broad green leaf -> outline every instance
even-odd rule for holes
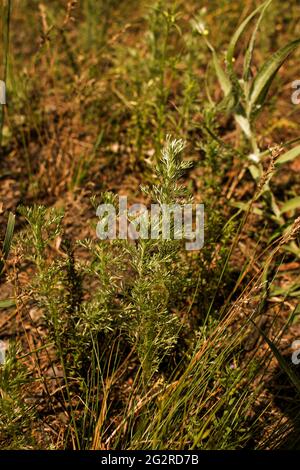
[[[252,134],[250,124],[247,118],[241,114],[235,114],[234,116],[236,121],[248,139],[250,139]]]
[[[233,66],[235,49],[238,42],[241,36],[245,30],[249,23],[259,11],[261,11],[270,0],[269,0],[261,5],[248,16],[237,29],[232,38],[229,44],[226,56],[226,61],[227,71],[231,85],[231,92],[234,98],[234,102],[235,104],[240,102],[243,97],[245,100],[245,92],[241,85],[235,72]]]
[[[252,59],[255,42],[257,33],[262,20],[264,16],[266,10],[272,1],[273,0],[267,0],[263,6],[262,4],[262,10],[259,17],[257,21],[250,40],[245,54],[243,80],[248,81],[250,77],[250,70]]]
[[[275,356],[282,370],[286,373],[290,380],[294,385],[299,393],[300,393],[300,379],[290,366],[289,364],[283,356],[275,345],[260,328],[255,325]]]
[[[232,87],[231,83],[228,77],[222,68],[218,59],[217,55],[215,51],[212,52],[213,56],[213,62],[218,80],[225,96],[226,98],[230,94]]]
[[[288,160],[285,160],[285,154],[282,155],[277,159],[276,164],[279,162],[281,165],[281,163],[285,163],[285,161],[289,161],[292,160],[298,156],[298,155],[298,151],[300,156],[300,145],[296,152],[296,147],[290,151],[289,151],[285,153],[294,152],[294,150],[297,154],[296,156],[288,156]],[[280,144],[280,145],[282,148],[286,148],[300,141],[300,138],[296,138],[286,142]],[[264,157],[270,155],[270,149],[269,149],[262,151],[259,155],[261,161]],[[281,160],[283,159],[284,161]]]
[[[286,212],[300,208],[300,196],[291,199],[284,204],[283,205],[281,208],[281,214],[285,213]]]
[[[300,43],[300,39],[296,39],[285,46],[272,55],[272,56],[264,65],[257,74],[253,82],[250,93],[250,112],[254,112],[254,107],[261,107],[264,102],[266,96],[268,92],[272,82],[278,71],[285,61],[290,54],[298,47]]]
[[[218,80],[225,97],[226,98],[230,99],[231,89],[232,91],[232,85],[228,76],[227,76],[220,63],[217,55],[214,48],[210,42],[205,36],[204,39],[208,47],[212,54],[213,59],[213,63]]]
[[[228,68],[232,67],[233,60],[234,58],[234,54],[236,46],[241,36],[249,23],[256,14],[264,8],[265,8],[267,3],[271,3],[269,1],[265,2],[252,12],[241,24],[237,29],[234,34],[231,40],[228,48],[226,57],[227,61]]]
[[[249,168],[249,172],[250,170],[251,175],[256,182],[261,176],[261,171],[258,166],[254,165],[250,165]]]
[[[300,145],[299,145],[294,148],[290,150],[282,155],[277,159],[276,164],[282,164],[293,160],[299,156],[300,154]]]

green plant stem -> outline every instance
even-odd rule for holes
[[[6,84],[8,65],[9,44],[10,30],[11,6],[11,0],[3,0],[2,5],[2,38],[3,58],[2,62],[3,70],[3,74],[2,79]],[[0,112],[0,149],[2,145],[3,136],[4,116],[4,105],[1,105]]]

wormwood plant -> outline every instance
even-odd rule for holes
[[[113,262],[114,269],[107,262],[112,260],[112,255],[108,255],[103,241],[98,243],[94,249],[97,257],[92,269],[102,275],[100,280],[104,285],[104,292],[111,296],[111,289],[120,290],[120,266],[123,259],[127,266],[127,272],[123,272],[119,304],[112,309],[118,312],[117,321],[120,323],[116,325],[124,331],[130,343],[134,346],[143,370],[145,384],[157,370],[163,357],[170,352],[176,343],[180,327],[180,323],[178,317],[170,311],[170,307],[175,304],[182,282],[180,278],[180,263],[181,241],[175,240],[163,240],[160,227],[158,239],[154,240],[141,237],[134,243],[127,241],[114,241],[112,244],[117,261]],[[157,170],[158,183],[151,188],[142,188],[145,194],[160,205],[182,202],[187,195],[183,188],[177,182],[184,170],[189,167],[190,163],[181,160],[180,155],[184,148],[184,142],[180,140],[173,140],[168,136]],[[107,315],[107,296],[103,297],[98,289],[94,296],[94,301],[104,303]],[[105,201],[115,201],[113,195],[105,194]],[[105,276],[110,272],[111,276],[108,280]],[[161,228],[161,219],[158,223]]]
[[[92,260],[82,265],[75,261],[74,253],[61,228],[62,214],[39,207],[20,209],[31,227],[21,237],[27,248],[27,257],[36,268],[36,276],[29,287],[31,302],[35,301],[44,312],[51,339],[55,344],[65,380],[64,402],[70,416],[70,429],[76,448],[111,448],[120,446],[132,449],[171,448],[231,449],[244,448],[253,439],[258,439],[262,428],[255,417],[254,410],[261,397],[261,389],[252,385],[265,372],[268,362],[267,352],[258,361],[254,355],[244,365],[239,358],[249,319],[239,320],[239,314],[259,295],[265,267],[233,305],[228,304],[227,309],[219,320],[208,318],[200,328],[187,356],[163,382],[158,374],[163,358],[171,352],[178,340],[181,324],[173,309],[178,303],[187,281],[182,262],[186,263],[180,241],[139,239],[135,242],[123,241],[85,241],[79,243],[90,250]],[[180,158],[185,142],[168,138],[157,170],[157,183],[151,188],[143,188],[146,195],[159,204],[181,203],[188,200],[188,194],[178,182],[182,172],[191,165]],[[141,377],[138,372],[133,390],[123,409],[114,411],[113,388],[123,375],[124,339],[129,343],[142,368]],[[58,235],[63,236],[60,256],[51,253],[51,245]],[[84,404],[84,412],[79,416],[74,394],[75,389]],[[117,425],[112,426],[111,414],[117,412]],[[251,309],[251,320],[260,306],[261,298],[257,306]],[[274,255],[287,240],[286,236],[274,250]],[[112,194],[105,194],[106,202],[116,200]],[[232,330],[232,323],[240,320],[240,328]],[[265,414],[268,406],[263,404],[260,413]],[[299,228],[299,222],[290,236],[294,236]]]
[[[27,220],[30,226],[22,236],[22,245],[27,247],[27,258],[36,266],[36,275],[30,287],[31,297],[44,312],[50,334],[68,367],[74,367],[77,371],[91,358],[91,340],[95,341],[97,334],[123,331],[130,342],[134,347],[144,372],[145,382],[156,372],[163,357],[171,351],[176,342],[180,327],[179,318],[169,309],[175,304],[182,282],[180,278],[181,240],[163,240],[160,227],[158,240],[140,239],[133,243],[129,241],[113,241],[111,250],[108,241],[99,241],[95,243],[87,240],[79,244],[89,249],[92,255],[92,262],[83,266],[75,262],[73,251],[61,230],[62,215],[54,210],[48,211],[43,207],[36,206],[32,208],[20,208],[20,212]],[[191,165],[181,160],[180,155],[184,148],[184,142],[180,140],[171,140],[168,136],[157,171],[158,183],[151,188],[143,188],[146,195],[159,204],[172,204],[182,202],[187,198],[186,191],[177,182],[183,171]],[[51,245],[58,235],[62,235],[61,256],[49,260],[49,252]],[[105,194],[103,199],[114,201],[113,195]],[[96,286],[88,293],[86,283]],[[83,299],[87,294],[88,300]]]
[[[18,293],[24,304],[27,298],[31,306],[42,310],[50,342],[55,346],[57,359],[64,376],[65,386],[62,392],[63,400],[70,416],[71,427],[78,449],[86,445],[86,432],[90,434],[99,410],[98,398],[100,393],[104,393],[107,381],[104,376],[112,374],[119,366],[126,350],[130,345],[141,367],[141,390],[147,391],[159,370],[163,359],[172,352],[177,342],[183,323],[175,312],[186,283],[182,240],[164,240],[162,236],[161,218],[158,227],[159,238],[154,240],[141,238],[133,242],[129,240],[97,241],[87,240],[78,242],[80,247],[89,250],[90,261],[82,263],[76,261],[73,248],[62,228],[63,213],[53,209],[48,210],[40,205],[29,208],[20,207],[19,211],[29,224],[15,240],[19,254],[34,268],[35,274],[28,284],[20,288]],[[146,196],[160,205],[190,202],[190,197],[178,180],[191,163],[182,160],[181,154],[186,144],[181,140],[173,140],[168,136],[156,173],[156,184],[151,188],[142,188]],[[71,400],[75,390],[86,397],[88,404],[95,414],[89,415],[86,410],[79,422]],[[119,344],[116,357],[111,364],[106,355],[113,343]],[[104,200],[114,202],[117,198],[109,193],[103,195]],[[56,247],[59,239],[61,241],[58,251]],[[171,231],[175,230],[172,222]]]
[[[81,347],[77,348],[76,325],[78,320],[77,315],[81,300],[81,274],[77,273],[72,248],[67,237],[64,238],[61,249],[61,256],[54,257],[54,259],[49,258],[52,244],[62,232],[61,222],[62,224],[63,213],[54,209],[49,210],[41,206],[34,206],[30,208],[20,207],[19,211],[26,219],[30,227],[17,241],[20,249],[35,268],[36,272],[31,284],[28,288],[31,292],[30,298],[44,314],[49,333],[50,339],[54,341],[63,367],[75,368],[79,366],[76,361],[80,362]],[[69,365],[65,365],[66,360]]]
[[[179,331],[179,319],[170,312],[170,307],[178,296],[178,292],[176,288],[176,282],[180,286],[180,257],[181,242],[174,240],[163,240],[161,232],[158,240],[139,240],[135,246],[126,246],[132,258],[131,266],[135,273],[134,285],[131,291],[131,315],[134,327],[129,333],[130,339],[135,343],[146,379],[150,378],[151,374],[156,371],[163,356],[169,353],[176,342]],[[144,187],[144,192],[150,196],[153,201],[162,204],[174,204],[186,201],[187,194],[177,182],[185,169],[189,167],[190,163],[181,160],[180,155],[184,148],[184,142],[180,140],[172,140],[168,136],[157,171],[158,183],[149,190]]]
[[[35,414],[35,410],[31,405],[26,403],[24,399],[24,385],[28,383],[30,379],[29,372],[19,358],[20,354],[20,348],[12,342],[6,354],[4,363],[0,365],[0,426],[1,430],[0,437],[0,444],[2,449],[12,449],[29,448],[34,444],[34,440],[31,434],[31,424]]]

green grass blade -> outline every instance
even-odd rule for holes
[[[243,77],[245,81],[248,81],[250,77],[251,73],[251,68],[250,70],[252,60],[254,47],[257,33],[262,20],[264,16],[266,10],[272,1],[273,0],[269,0],[262,6],[262,10],[259,17],[257,21],[253,32],[247,49],[245,54],[244,65],[244,70]]]
[[[9,300],[0,300],[0,309],[3,308],[9,308],[15,306],[16,304],[15,300],[11,299],[7,299]]]
[[[286,360],[275,345],[259,327],[256,326],[254,322],[252,322],[257,328],[264,339],[270,348],[273,354],[277,360],[281,368],[287,375],[292,383],[296,388],[299,393],[300,393],[300,380],[288,363]]]
[[[280,68],[283,64],[289,55],[300,45],[300,39],[296,39],[280,49],[270,58],[260,70],[257,74],[253,82],[250,93],[250,110],[251,112],[255,111],[255,107],[261,107],[265,100],[267,94],[275,76]]]
[[[229,45],[226,56],[228,67],[231,68],[233,62],[235,49],[238,42],[241,36],[250,22],[258,12],[265,8],[266,4],[270,2],[269,1],[265,2],[252,12],[241,24],[237,29],[232,38]]]
[[[232,85],[230,80],[229,78],[223,69],[221,65],[218,57],[216,52],[214,48],[208,39],[204,36],[204,40],[208,48],[212,54],[213,59],[213,63],[217,77],[225,98],[229,97],[232,89]]]
[[[299,196],[289,200],[285,203],[282,205],[280,213],[282,214],[286,212],[300,208],[300,196]]]
[[[231,83],[232,93],[234,97],[234,102],[238,103],[245,94],[244,90],[241,86],[237,74],[236,74],[233,66],[235,49],[242,35],[250,22],[256,15],[259,12],[269,3],[270,0],[267,2],[265,2],[261,5],[248,16],[241,24],[234,33],[232,38],[229,44],[226,56],[226,66],[229,79]]]
[[[2,12],[1,10],[2,16],[2,44],[1,44],[3,52],[2,60],[3,74],[0,78],[6,83],[8,64],[9,47],[10,31],[11,7],[11,0],[5,0],[2,4]],[[2,144],[2,139],[4,120],[4,106],[0,104],[0,148]]]
[[[244,115],[240,114],[235,114],[234,116],[236,121],[248,139],[250,139],[252,134],[250,124],[248,120]]]
[[[11,213],[10,212],[7,225],[6,232],[3,244],[2,253],[2,257],[0,260],[0,274],[3,272],[4,264],[8,256],[10,249],[12,241],[15,223],[15,215]]]
[[[300,155],[300,145],[299,145],[295,147],[282,155],[277,159],[276,164],[282,164],[287,162],[292,161]]]
[[[3,244],[3,255],[4,259],[7,259],[10,249],[13,235],[15,223],[15,215],[11,213],[9,213],[9,216],[6,231],[5,238]]]
[[[222,68],[218,59],[217,55],[214,50],[213,53],[213,62],[215,69],[217,77],[225,97],[229,96],[231,91],[232,87],[231,83],[228,77]]]

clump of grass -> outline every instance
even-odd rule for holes
[[[33,407],[25,401],[24,391],[24,387],[30,380],[30,375],[28,370],[19,357],[21,349],[16,344],[11,343],[5,355],[5,360],[0,366],[0,422],[1,430],[0,445],[2,449],[17,449],[32,448],[37,445],[32,434],[32,423],[35,415],[35,411]]]
[[[199,318],[196,331],[189,329],[188,324],[195,326],[188,317],[197,295],[205,293],[203,278],[209,270],[190,270],[189,274],[195,280],[187,282],[184,265],[187,259],[180,240],[154,240],[140,239],[133,243],[123,239],[111,242],[87,240],[78,243],[89,251],[92,258],[91,263],[83,264],[76,261],[73,248],[61,229],[62,214],[39,207],[19,209],[30,225],[22,235],[21,249],[27,248],[26,256],[35,266],[36,276],[28,287],[31,300],[44,312],[49,338],[55,346],[57,359],[64,376],[65,388],[63,395],[64,409],[68,411],[70,427],[65,439],[65,445],[69,446],[72,440],[74,448],[176,448],[228,449],[245,447],[260,433],[260,423],[256,421],[255,408],[260,399],[261,389],[252,385],[266,371],[267,363],[264,357],[258,360],[254,353],[246,362],[241,349],[251,317],[255,318],[266,298],[262,296],[249,316],[241,317],[242,309],[250,306],[250,299],[258,298],[265,274],[265,270],[247,286],[236,302],[221,304],[219,314],[213,315],[212,305],[217,308],[215,293],[209,292],[210,302],[203,310],[204,315]],[[151,200],[160,204],[181,203],[190,196],[177,182],[191,162],[182,161],[180,154],[184,148],[184,141],[167,138],[156,174],[157,184],[143,190]],[[173,310],[179,304],[181,292],[188,292],[192,285],[195,289],[192,304],[186,317],[180,318]],[[126,371],[122,362],[130,364],[134,383],[127,398],[122,396],[122,381]],[[186,339],[181,345],[181,359],[173,358],[174,370],[164,366],[165,359],[172,356],[181,337]],[[48,253],[51,243],[58,237],[62,238],[60,255],[51,260]],[[105,202],[116,202],[116,197],[109,193],[104,195]],[[238,330],[231,328],[235,320],[240,322]],[[78,411],[84,402],[84,413],[79,418]],[[120,400],[113,399],[115,393],[121,393]],[[224,275],[224,267],[221,273],[217,271],[220,281]],[[219,241],[226,247],[230,239]],[[215,264],[211,261],[210,269],[215,271]],[[74,393],[81,398],[76,404]],[[238,279],[237,284],[240,290],[242,280]]]

